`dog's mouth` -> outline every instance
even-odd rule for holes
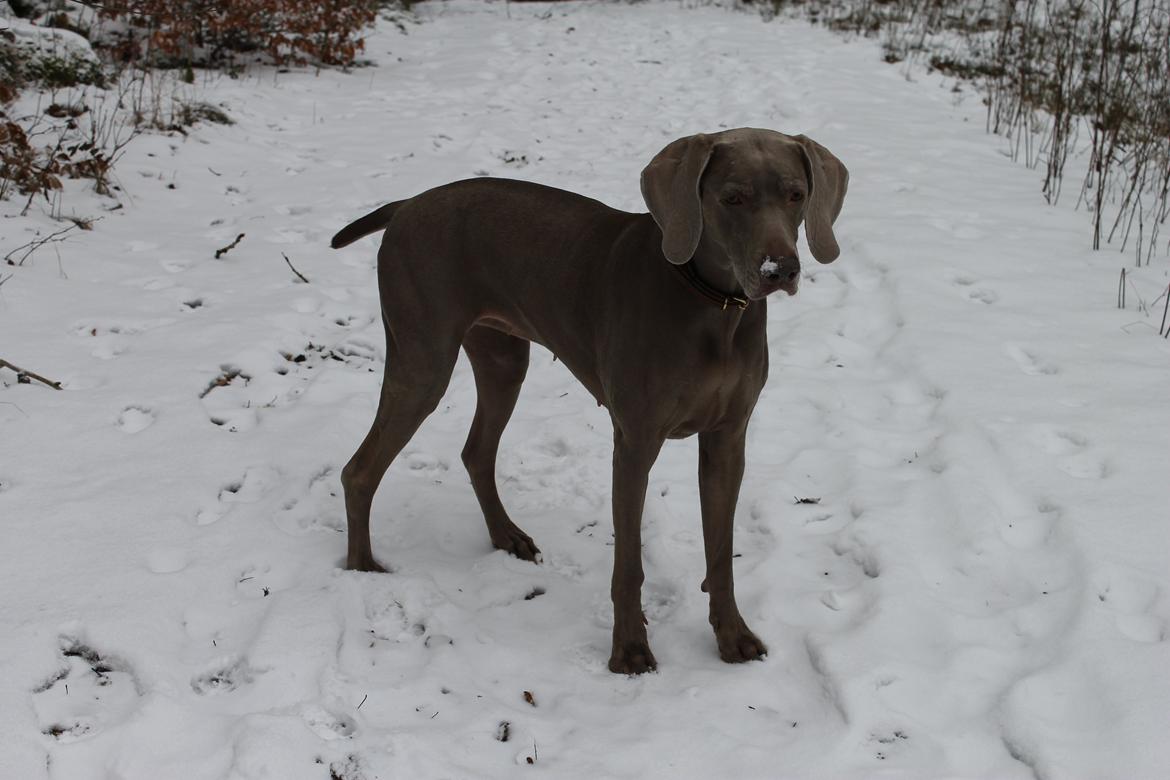
[[[797,276],[790,280],[771,282],[761,282],[754,291],[745,294],[749,300],[761,300],[778,291],[783,291],[789,296],[795,296],[798,290],[800,277]]]

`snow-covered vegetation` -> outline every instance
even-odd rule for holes
[[[48,200],[10,193],[0,209],[0,369],[0,777],[57,779],[515,777],[1135,778],[1170,775],[1170,748],[1162,736],[1170,706],[1170,539],[1166,471],[1170,342],[1157,336],[1169,271],[1161,250],[1126,278],[1127,309],[1117,308],[1117,273],[1130,256],[1092,250],[1074,198],[1046,205],[1037,178],[986,125],[981,93],[918,64],[882,64],[883,46],[796,20],[662,2],[524,4],[452,2],[418,5],[418,25],[381,24],[366,33],[366,69],[251,68],[236,75],[171,72],[157,94],[219,109],[232,120],[141,132],[123,146],[105,192],[64,174]],[[850,194],[835,228],[843,253],[834,265],[806,267],[799,296],[770,301],[771,378],[754,415],[735,537],[738,604],[771,653],[763,663],[722,664],[708,626],[693,439],[667,444],[652,474],[644,522],[645,610],[659,671],[631,679],[610,674],[610,420],[560,364],[538,349],[499,459],[502,501],[545,553],[539,566],[493,552],[459,455],[476,404],[472,374],[461,360],[444,400],[390,471],[373,510],[374,550],[392,574],[342,572],[344,513],[337,476],[372,419],[384,355],[370,238],[339,253],[326,248],[335,230],[376,206],[452,180],[490,173],[570,188],[625,210],[642,210],[638,171],[671,138],[741,125],[809,133],[851,169]],[[26,90],[10,112],[31,109],[40,93]]]

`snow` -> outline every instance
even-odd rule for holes
[[[70,183],[63,208],[103,219],[92,230],[39,251],[0,288],[0,357],[63,382],[62,393],[0,373],[0,512],[6,557],[0,571],[0,776],[27,778],[237,778],[552,777],[1019,778],[1158,777],[1170,775],[1167,621],[1170,617],[1166,461],[1170,343],[1154,336],[1151,316],[1114,308],[1120,254],[1089,251],[1086,215],[1043,205],[1035,173],[1011,162],[984,129],[978,96],[880,62],[879,49],[795,22],[765,24],[751,14],[665,4],[423,4],[424,24],[376,31],[366,49],[379,66],[350,72],[262,71],[197,84],[198,98],[224,105],[238,124],[137,138],[119,164],[122,210]],[[476,403],[470,367],[461,359],[444,400],[391,469],[374,507],[374,550],[393,574],[342,572],[344,514],[337,475],[372,421],[383,354],[370,238],[338,253],[326,248],[332,232],[381,203],[479,172],[539,180],[639,211],[638,171],[671,138],[739,125],[808,133],[849,165],[852,187],[836,229],[843,255],[831,266],[805,265],[800,295],[770,300],[771,378],[754,415],[736,530],[738,604],[771,653],[763,663],[723,665],[707,623],[693,440],[668,443],[652,474],[644,521],[645,607],[659,672],[633,679],[609,674],[610,440],[607,415],[548,353],[538,349],[501,453],[498,473],[504,504],[545,553],[539,566],[493,552],[458,455]],[[61,225],[15,201],[3,204],[3,252]],[[1165,256],[1132,277],[1151,301],[1168,280]]]
[[[0,20],[3,20],[3,29],[8,39],[24,50],[25,57],[34,58],[54,57],[71,60],[98,63],[98,58],[87,39],[72,31],[59,28],[35,25],[14,15],[9,3],[0,3]]]

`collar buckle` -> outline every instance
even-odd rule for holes
[[[730,305],[742,311],[746,310],[750,302],[745,298],[729,295],[716,289],[702,280],[698,275],[691,262],[674,266],[697,293],[710,300],[720,306],[721,310],[726,311]]]

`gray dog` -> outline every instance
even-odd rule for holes
[[[747,627],[734,600],[732,565],[733,520],[744,467],[746,428],[768,372],[766,296],[780,289],[793,296],[799,284],[798,229],[803,221],[813,257],[825,264],[840,255],[832,229],[846,194],[848,171],[829,151],[807,137],[757,129],[738,129],[681,138],[665,147],[642,172],[641,189],[651,214],[626,213],[571,192],[519,181],[484,178],[452,183],[380,208],[342,229],[331,241],[336,249],[384,228],[377,272],[388,353],[379,406],[370,431],[342,473],[348,524],[348,569],[384,571],[372,555],[368,523],[372,500],[384,472],[443,396],[461,345],[474,371],[478,404],[462,456],[494,546],[530,561],[540,553],[533,540],[510,519],[497,492],[495,469],[499,439],[513,411],[529,362],[530,341],[552,351],[609,412],[614,430],[612,508],[616,551],[611,590],[615,617],[609,670],[630,675],[655,669],[641,604],[641,521],[649,471],[666,439],[699,435],[699,486],[711,620],[721,658],[731,663],[760,658],[767,648]]]

